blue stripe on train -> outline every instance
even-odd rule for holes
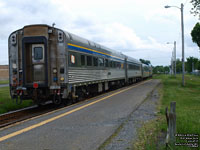
[[[96,52],[85,49],[73,46],[69,45],[68,44],[68,48],[74,50],[83,52],[91,54],[95,54],[107,57],[108,58],[112,58],[118,60],[122,62],[125,62],[123,60],[110,56]]]

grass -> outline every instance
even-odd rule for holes
[[[154,79],[161,79],[162,81],[163,87],[160,92],[161,92],[161,99],[159,111],[157,119],[144,125],[140,130],[139,133],[139,140],[143,141],[143,147],[139,148],[141,149],[158,149],[159,137],[159,136],[164,130],[165,132],[167,127],[166,125],[165,112],[165,108],[170,106],[170,102],[172,101],[176,101],[176,115],[177,133],[182,134],[199,134],[199,140],[200,138],[200,77],[191,75],[186,75],[185,78],[185,85],[183,88],[181,85],[181,75],[177,75],[177,78],[172,77],[168,75],[158,75],[160,76],[155,76]],[[178,146],[174,147],[172,144],[171,148],[179,150],[182,150],[195,149],[184,146]],[[176,142],[183,142],[178,139],[177,138]],[[159,149],[164,149],[162,145]],[[200,139],[199,141],[199,147],[200,145]],[[149,133],[153,132],[154,133],[150,134]],[[143,137],[148,137],[146,138]]]
[[[9,91],[9,87],[4,87],[0,88],[0,114],[15,110],[19,109],[33,105],[32,101],[30,100],[23,101],[22,104],[16,104],[15,100],[12,100],[10,97]]]
[[[0,85],[3,84],[9,84],[9,80],[0,80]]]

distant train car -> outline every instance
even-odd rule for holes
[[[122,86],[142,79],[148,77],[146,66],[143,65],[138,61],[132,58],[93,42],[57,28],[46,25],[29,25],[12,33],[9,37],[8,43],[9,49],[9,69],[10,91],[11,97],[22,100],[28,99],[32,99],[35,103],[39,104],[49,100],[51,100],[56,104],[60,104],[62,100],[69,101],[74,101],[87,95],[100,92],[105,91],[114,86]]]
[[[150,65],[142,64],[142,78],[145,78],[143,79],[150,77],[152,77],[152,67]]]

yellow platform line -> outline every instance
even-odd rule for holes
[[[0,142],[4,141],[5,140],[21,134],[29,131],[33,129],[44,125],[48,123],[58,119],[62,117],[66,116],[72,113],[80,110],[87,107],[99,102],[109,98],[115,95],[119,94],[135,87],[143,84],[152,80],[147,80],[149,81],[146,81],[142,83],[136,85],[125,89],[112,94],[100,99],[95,101],[79,107],[72,110],[59,115],[43,121],[39,123],[35,124],[20,130],[9,134],[5,136],[1,137],[0,138]]]

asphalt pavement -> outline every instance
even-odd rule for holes
[[[134,111],[144,100],[151,91],[159,84],[160,80],[149,80],[141,83],[113,91],[81,103],[70,106],[50,114],[35,118],[12,126],[4,129],[0,129],[0,150],[20,150],[24,149],[31,150],[93,150],[98,148],[106,139],[110,137],[121,124],[125,120],[126,120],[130,113]]]

